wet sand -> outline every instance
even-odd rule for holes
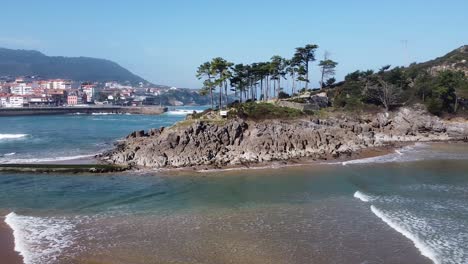
[[[105,236],[98,237],[93,241],[79,241],[80,245],[88,249],[72,258],[61,258],[59,263],[76,263],[83,264],[94,263],[117,264],[131,263],[136,264],[161,263],[203,263],[207,264],[228,263],[251,264],[298,263],[400,263],[431,264],[430,260],[422,256],[411,242],[377,219],[370,211],[367,206],[355,201],[329,200],[303,206],[274,206],[208,211],[161,216],[136,216],[104,219],[93,223],[93,230],[105,231]]]
[[[1,263],[10,264],[23,264],[23,260],[21,256],[14,250],[14,240],[13,233],[9,226],[4,222],[4,217],[0,218],[0,261]]]

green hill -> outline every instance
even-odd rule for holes
[[[73,57],[47,56],[40,52],[32,50],[17,50],[0,48],[0,76],[28,76],[37,75],[46,78],[60,78],[78,81],[96,81],[101,82],[108,81],[129,82],[133,84],[140,82],[148,82],[114,62],[108,60],[85,57]]]
[[[411,64],[408,68],[409,71],[422,71],[424,70],[429,71],[434,74],[438,72],[446,70],[457,71],[463,71],[468,77],[468,44],[454,50],[443,56],[426,62],[420,63],[415,63]]]
[[[351,110],[367,109],[371,106],[383,106],[389,108],[418,103],[425,104],[433,114],[456,113],[462,111],[468,112],[468,45],[465,45],[441,57],[422,63],[414,63],[407,67],[395,67],[385,66],[376,72],[372,70],[362,71],[356,71],[347,75],[343,81],[327,89],[335,107]]]

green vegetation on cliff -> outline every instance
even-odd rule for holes
[[[333,106],[349,110],[364,109],[371,105],[383,106],[387,109],[404,105],[411,105],[417,103],[425,104],[431,113],[439,115],[445,113],[455,113],[459,111],[466,111],[466,100],[468,96],[468,46],[464,46],[440,58],[422,64],[413,64],[408,67],[397,67],[392,69],[388,66],[384,66],[377,73],[371,70],[363,71],[356,71],[347,75],[343,82],[327,90],[329,96],[333,98]]]
[[[424,104],[430,112],[437,115],[464,112],[468,112],[468,46],[461,47],[439,58],[419,64],[414,63],[407,67],[398,67],[392,68],[388,64],[377,71],[371,70],[362,71],[358,70],[347,75],[342,82],[335,84],[334,74],[337,63],[329,59],[327,52],[324,57],[318,64],[320,71],[320,89],[313,90],[308,88],[309,81],[310,63],[316,61],[315,53],[319,46],[310,44],[303,47],[298,47],[292,59],[285,59],[279,56],[273,56],[269,62],[262,62],[245,65],[232,63],[218,57],[201,65],[197,71],[197,77],[204,80],[204,92],[210,95],[212,108],[214,107],[214,89],[219,88],[218,106],[221,108],[231,102],[227,99],[228,83],[241,103],[251,101],[271,102],[275,100],[290,98],[294,102],[307,101],[305,94],[312,95],[321,92],[326,92],[331,106],[338,111],[350,111],[373,110],[377,108],[383,108],[387,111],[400,106],[410,106],[416,104]],[[240,115],[247,115],[250,110],[250,117],[257,118],[283,117],[288,113],[281,113],[273,106],[249,104],[242,104],[236,107]],[[289,79],[292,83],[291,91],[292,95],[285,93],[285,88],[281,86],[283,79]],[[301,84],[303,88],[298,90],[297,84]],[[297,112],[290,112],[291,116],[296,116]]]

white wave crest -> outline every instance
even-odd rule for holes
[[[357,164],[381,163],[402,162],[408,162],[421,160],[425,159],[425,156],[421,155],[420,151],[428,148],[429,146],[426,144],[420,143],[416,143],[416,144],[397,149],[392,153],[384,155],[366,158],[346,161],[341,163],[342,166]],[[336,162],[330,164],[341,164]]]
[[[112,115],[119,115],[119,113],[92,113],[91,115],[101,116]]]
[[[168,111],[167,114],[172,115],[182,115],[193,114],[191,113],[195,112],[197,113],[201,111],[197,110],[193,110],[195,109],[188,110],[190,109],[186,109],[182,110],[176,110]]]
[[[0,140],[5,139],[19,139],[24,138],[28,136],[28,134],[0,134]]]
[[[75,227],[69,220],[46,217],[41,217],[23,216],[12,212],[5,217],[5,221],[13,231],[15,245],[15,249],[23,258],[25,264],[35,264],[50,263],[56,259],[64,249],[71,247],[74,243],[74,238],[72,234]]]
[[[38,163],[53,162],[66,161],[83,159],[87,158],[91,158],[97,155],[98,154],[90,154],[88,155],[84,155],[68,156],[62,157],[42,158],[31,158],[19,159],[21,158],[15,159],[5,159],[7,158],[0,159],[0,163],[7,164],[13,164]]]
[[[359,191],[357,191],[354,193],[354,197],[364,202],[370,202],[372,199],[373,201],[372,197]]]
[[[16,154],[15,152],[13,152],[9,153],[3,154],[3,156],[12,156]]]
[[[404,226],[400,225],[397,221],[395,221],[373,205],[371,205],[371,211],[378,217],[387,224],[393,229],[400,233],[407,238],[411,240],[422,255],[430,259],[436,264],[440,264],[442,262],[438,258],[437,253],[424,243],[424,241],[414,234],[407,230]]]

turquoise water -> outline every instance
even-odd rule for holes
[[[385,156],[335,164],[319,164],[311,166],[232,171],[192,172],[130,172],[109,175],[15,174],[0,174],[0,212],[7,216],[6,221],[14,230],[17,248],[29,263],[294,263],[468,263],[468,147],[463,144],[418,144]],[[99,142],[110,144],[133,130],[146,129],[159,124],[169,124],[184,117],[173,113],[158,117],[130,116],[64,116],[32,118],[24,125],[10,120],[9,130],[1,130],[0,134],[28,134],[29,138],[0,141],[1,151],[18,153],[5,158],[36,157],[32,153],[53,157],[60,155],[79,155],[100,151]],[[67,146],[80,146],[78,150],[57,145],[50,146],[37,141],[29,153],[26,142],[38,138],[55,142],[70,141]],[[78,127],[75,133],[55,132],[53,124],[59,121],[66,127]],[[87,131],[101,132],[99,137],[84,139],[76,137]]]
[[[0,163],[52,162],[92,156],[106,149],[110,149],[117,139],[124,137],[136,130],[145,130],[156,127],[172,125],[186,116],[179,111],[201,110],[206,107],[182,107],[175,111],[170,111],[166,114],[154,116],[138,115],[85,115],[77,114],[73,115],[37,116],[0,117]]]

